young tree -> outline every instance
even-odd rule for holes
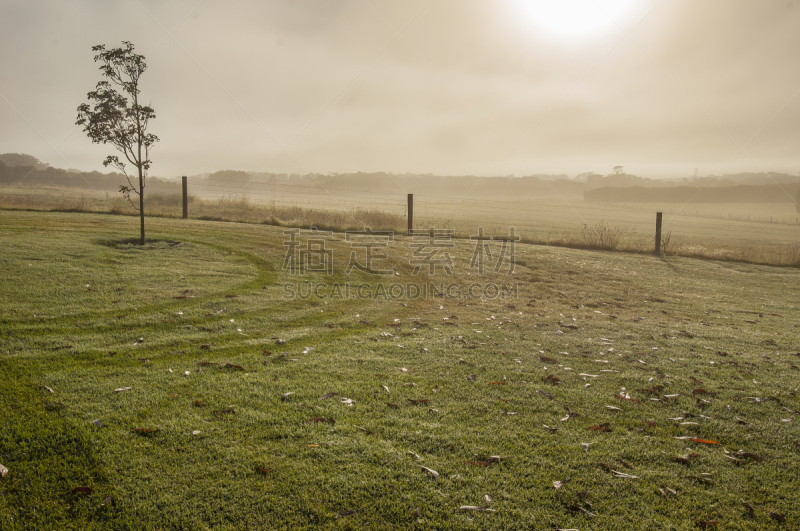
[[[132,43],[123,40],[123,47],[107,50],[104,45],[93,46],[92,50],[97,53],[93,61],[101,63],[100,70],[106,80],[98,82],[94,91],[88,93],[89,103],[83,103],[78,108],[77,125],[81,125],[93,143],[110,144],[124,155],[124,159],[136,168],[138,175],[138,189],[131,181],[131,177],[126,170],[126,163],[115,155],[109,155],[103,162],[104,166],[111,166],[118,169],[126,176],[129,186],[121,185],[119,190],[139,213],[141,226],[140,243],[145,244],[144,196],[145,178],[152,162],[149,158],[149,151],[158,140],[157,136],[146,132],[150,121],[156,117],[152,106],[139,104],[139,80],[147,67],[144,56],[136,54]],[[138,195],[138,207],[132,199],[131,194]]]

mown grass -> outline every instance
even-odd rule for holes
[[[284,251],[282,229],[261,225],[154,219],[148,223],[154,243],[143,248],[125,242],[136,233],[136,220],[118,216],[0,211],[0,241],[4,280],[0,289],[0,462],[10,470],[0,481],[0,529],[398,529],[695,529],[700,522],[718,521],[717,529],[777,529],[797,526],[798,458],[798,272],[794,269],[519,245],[514,277],[470,271],[471,245],[460,241],[452,251],[454,276],[436,282],[519,281],[517,300],[284,300],[283,282],[376,282],[372,277],[342,274],[351,250],[342,233],[331,237],[335,275],[289,276],[281,267]],[[412,282],[408,238],[398,236],[388,251],[397,282]],[[735,463],[722,449],[758,455]],[[505,458],[488,466],[472,466],[487,455]],[[487,506],[495,512],[459,511],[462,505]],[[703,445],[677,436],[717,440],[721,445]],[[69,494],[77,486],[92,487],[91,494]],[[638,479],[615,478],[607,466]],[[617,399],[622,387],[635,401]],[[438,482],[419,467],[437,470]],[[695,454],[686,465],[672,459]],[[591,430],[607,422],[610,432]],[[336,422],[307,422],[320,416]],[[756,507],[751,515],[741,499]],[[769,512],[787,517],[780,523]]]

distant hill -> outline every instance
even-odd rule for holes
[[[53,186],[87,189],[103,192],[112,193],[119,192],[119,185],[128,184],[123,174],[116,173],[103,174],[98,172],[82,172],[70,171],[43,165],[36,159],[27,155],[11,154],[0,155],[0,184],[6,185]],[[148,176],[146,188],[146,192],[169,193],[180,193],[180,183]],[[23,161],[34,164],[23,165],[15,164],[7,164],[3,159],[7,157],[14,161]]]

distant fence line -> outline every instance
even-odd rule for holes
[[[270,185],[240,181],[226,185],[202,179],[185,178],[160,189],[151,182],[146,189],[146,210],[148,215],[248,222],[303,227],[313,223],[332,229],[352,228],[369,223],[378,228],[407,231],[410,225],[418,228],[432,226],[454,229],[459,237],[467,237],[479,226],[496,229],[514,226],[525,242],[591,248],[605,248],[624,251],[687,255],[781,265],[800,265],[800,215],[793,215],[794,205],[729,205],[740,210],[729,213],[706,204],[706,213],[691,205],[675,208],[647,208],[641,203],[630,205],[547,199],[498,199],[436,195],[423,190],[410,194],[386,193],[342,188],[326,189],[311,185]],[[52,210],[101,211],[125,214],[131,211],[116,190],[100,189],[90,193],[77,187],[57,188],[22,183],[16,186],[0,186],[0,207]],[[656,237],[656,212],[662,212],[661,237]]]

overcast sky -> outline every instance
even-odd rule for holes
[[[272,0],[72,0],[0,0],[0,152],[25,152],[57,166],[99,171],[110,148],[94,145],[75,124],[76,109],[100,78],[90,46],[131,40],[150,66],[142,79],[142,93],[158,113],[150,130],[161,138],[153,155],[152,175],[173,176],[229,169],[294,173],[372,171],[488,175],[605,172],[620,164],[629,173],[650,177],[678,177],[746,171],[800,172],[800,3],[783,0]]]

